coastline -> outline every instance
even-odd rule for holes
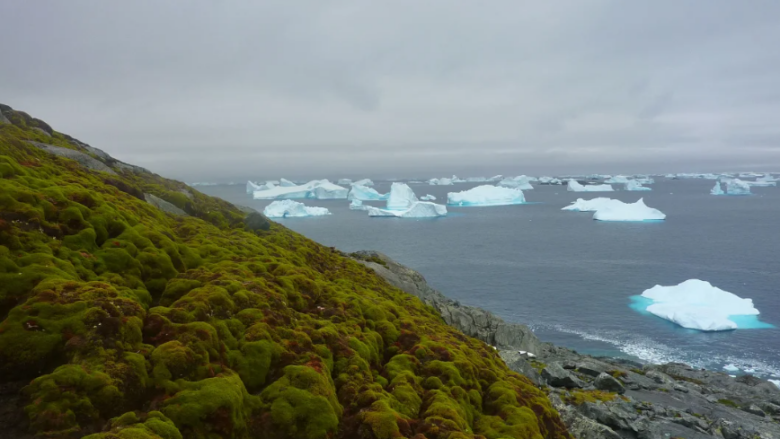
[[[748,375],[734,378],[722,372],[694,368],[680,363],[652,364],[617,358],[586,355],[539,340],[530,328],[521,324],[508,323],[490,312],[480,308],[462,305],[429,286],[421,274],[376,251],[361,251],[347,255],[373,270],[390,284],[418,298],[435,309],[447,324],[494,347],[508,366],[545,391],[572,434],[579,439],[602,438],[634,438],[647,439],[680,437],[689,439],[718,438],[731,439],[780,438],[780,388],[771,382]]]

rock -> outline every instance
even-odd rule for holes
[[[246,228],[251,231],[265,230],[269,230],[271,226],[270,220],[266,216],[259,212],[255,211],[248,214],[244,221]]]
[[[689,391],[689,389],[688,388],[678,384],[676,384],[673,386],[674,390],[679,391],[684,393],[688,393]]]
[[[4,123],[11,124],[11,122],[0,110],[0,123]]]
[[[51,134],[48,133],[44,130],[38,127],[32,127],[32,130],[40,133],[46,136],[47,137],[51,137]]]
[[[605,373],[614,368],[609,365],[608,364],[594,361],[586,361],[588,362],[577,363],[577,372],[593,377],[598,377],[600,374]]]
[[[553,406],[559,413],[562,420],[571,434],[578,439],[621,439],[620,435],[610,428],[586,417],[570,406],[565,405],[558,395],[550,395],[550,400]]]
[[[29,141],[29,143],[54,155],[74,160],[83,166],[89,169],[116,175],[116,172],[103,162],[92,157],[85,153],[71,149],[47,144],[39,142]]]
[[[651,370],[646,373],[645,377],[652,379],[655,383],[664,385],[667,384],[672,384],[673,382],[672,378],[665,374],[661,372],[653,370]]]
[[[145,193],[144,195],[146,202],[154,206],[167,213],[170,213],[174,215],[185,216],[189,215],[186,212],[169,202],[162,199],[152,194]]]
[[[540,374],[533,366],[530,362],[525,359],[522,355],[515,351],[501,351],[500,355],[510,369],[523,375],[530,379],[535,385],[539,386],[543,384]]]
[[[770,402],[766,402],[761,405],[762,410],[767,413],[773,415],[780,415],[780,405],[777,405]]]
[[[602,373],[597,376],[593,383],[596,388],[600,390],[621,394],[625,394],[625,388],[622,383],[615,378],[610,375],[606,373]]]
[[[766,413],[759,407],[755,404],[751,404],[747,407],[742,409],[745,411],[749,413],[753,414],[757,416],[764,417],[766,416]]]
[[[562,368],[559,363],[553,363],[548,365],[542,370],[541,375],[547,382],[551,386],[555,387],[576,388],[580,388],[585,387],[585,383],[579,379],[575,377],[570,373]]]

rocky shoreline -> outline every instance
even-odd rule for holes
[[[462,305],[430,287],[421,274],[394,261],[382,253],[371,251],[362,251],[349,255],[373,270],[391,284],[419,298],[436,309],[446,323],[495,347],[509,367],[545,390],[572,434],[579,439],[619,438],[656,439],[684,438],[689,439],[719,438],[728,439],[780,439],[780,389],[771,382],[748,375],[734,378],[725,373],[694,368],[684,364],[672,363],[662,365],[646,364],[621,359],[583,355],[569,349],[541,342],[526,325],[508,323],[486,310]]]

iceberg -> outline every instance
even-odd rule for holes
[[[358,199],[352,199],[351,204],[350,202],[349,209],[352,210],[363,210],[363,211],[367,210],[369,206],[363,205],[362,200]]]
[[[776,387],[780,388],[780,379],[768,379],[769,382],[773,383]]]
[[[562,183],[561,179],[545,176],[543,176],[538,178],[538,180],[539,184],[548,185],[561,185]]]
[[[533,190],[533,187],[530,183],[531,178],[524,175],[514,177],[509,177],[502,180],[497,184],[500,186],[512,188],[516,188],[522,190]]]
[[[568,180],[568,186],[567,190],[573,192],[609,192],[613,191],[612,186],[608,184],[596,185],[589,185],[585,186],[573,179]]]
[[[656,286],[643,292],[641,296],[653,302],[645,308],[648,312],[686,328],[704,331],[720,331],[738,329],[738,324],[730,318],[737,316],[759,316],[759,311],[754,307],[751,299],[743,299],[736,295],[713,286],[708,282],[696,279],[691,279],[675,286]]]
[[[392,210],[406,210],[411,208],[418,200],[414,192],[407,184],[401,183],[392,183],[391,190],[387,199],[387,209]]]
[[[767,177],[761,177],[763,178],[759,178],[754,181],[748,181],[746,182],[749,186],[754,187],[773,187],[777,184],[775,180],[767,179],[765,178]]]
[[[342,178],[337,181],[337,183],[338,185],[347,186],[352,184],[352,180],[348,178]]]
[[[281,178],[280,181],[279,186],[284,187],[293,187],[297,185],[291,181],[284,178]]]
[[[425,195],[420,197],[420,200],[425,201],[435,201],[436,199],[436,197],[432,195],[428,194]]]
[[[411,218],[430,218],[446,216],[447,212],[446,206],[429,202],[424,202],[416,201],[409,208],[402,210],[392,210],[382,209],[371,206],[367,207],[369,217],[388,217]]]
[[[593,219],[601,221],[647,221],[664,220],[667,216],[659,210],[646,206],[641,197],[636,203],[624,203],[618,200],[612,200],[615,202],[604,205],[594,213]]]
[[[721,183],[716,181],[715,185],[714,186],[710,191],[711,195],[726,195],[721,186]]]
[[[520,204],[525,203],[525,198],[523,192],[519,189],[488,185],[482,185],[465,191],[448,193],[447,204],[458,206],[494,206]]]
[[[627,176],[619,175],[605,179],[604,183],[611,184],[627,184],[630,180]]]
[[[246,189],[247,193],[251,195],[256,191],[261,191],[270,189],[276,186],[275,185],[274,182],[267,182],[261,185],[251,181],[247,181]]]
[[[636,180],[628,180],[628,181],[625,185],[625,190],[628,191],[651,191],[652,189],[644,186]]]
[[[329,215],[331,214],[327,208],[319,207],[310,207],[298,202],[291,200],[279,200],[273,202],[266,206],[263,212],[266,217],[273,218],[308,217]]]
[[[726,193],[729,195],[750,195],[751,193],[750,185],[743,181],[738,179],[732,179],[725,182],[726,186]]]
[[[257,190],[253,192],[254,199],[298,199],[302,198],[319,199],[346,199],[350,190],[334,184],[326,180],[314,180],[303,185],[286,187],[276,186],[263,190]]]
[[[428,181],[429,185],[454,185],[454,180],[458,177],[453,177],[455,178],[433,178]]]
[[[723,369],[729,372],[736,372],[740,370],[738,367],[733,364],[728,364],[724,366],[723,365]]]
[[[594,212],[606,208],[612,204],[617,204],[615,203],[623,204],[621,201],[602,197],[589,200],[579,198],[570,205],[562,208],[562,210],[582,212]]]
[[[352,185],[371,186],[374,186],[374,182],[371,180],[367,178],[352,182]]]
[[[389,194],[380,194],[374,189],[366,186],[354,184],[349,192],[348,199],[352,200],[357,199],[362,201],[373,200],[386,200],[389,198]]]

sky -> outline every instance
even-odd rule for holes
[[[0,102],[26,112],[120,159],[184,181],[241,181],[248,178],[409,177],[598,173],[699,172],[737,170],[780,171],[780,1],[670,0],[641,1],[607,0],[530,1],[514,0],[393,0],[135,1],[70,0],[60,2],[0,2]]]

